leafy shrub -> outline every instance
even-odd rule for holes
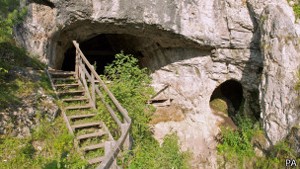
[[[137,146],[134,150],[134,155],[136,156],[132,160],[129,167],[127,168],[135,169],[144,168],[159,169],[164,168],[185,169],[189,168],[188,161],[190,154],[188,153],[181,153],[180,150],[178,143],[178,139],[176,135],[173,134],[165,136],[163,144],[161,146],[154,140],[150,140],[144,141],[144,144],[141,144]]]
[[[11,41],[11,40],[13,33],[13,27],[17,24],[21,22],[27,12],[25,8],[21,9],[17,9],[19,8],[19,0],[1,0],[0,3],[0,12],[0,42],[7,41]]]
[[[296,17],[296,18],[300,18],[300,5],[298,4],[293,6],[294,13]]]
[[[253,147],[251,141],[253,136],[255,132],[257,132],[253,125],[253,123],[251,119],[243,116],[237,116],[236,118],[239,128],[236,132],[232,130],[227,128],[222,128],[221,131],[221,137],[220,142],[217,147],[218,153],[222,156],[224,157],[224,161],[237,161],[238,165],[240,165],[240,166],[244,163],[247,158],[252,157],[255,155]]]
[[[105,67],[105,71],[106,79],[113,81],[109,86],[110,89],[117,99],[128,112],[133,121],[132,130],[132,134],[134,138],[140,140],[151,135],[148,125],[151,117],[153,110],[152,106],[146,105],[147,100],[150,99],[151,94],[153,94],[153,90],[150,86],[151,80],[147,72],[147,68],[140,68],[138,65],[138,60],[132,55],[126,55],[122,52],[115,56],[115,60],[109,65]]]
[[[296,150],[292,148],[290,144],[287,140],[283,140],[279,142],[275,145],[270,147],[268,150],[264,150],[264,156],[257,156],[254,150],[254,146],[255,140],[260,140],[260,143],[264,143],[266,141],[264,137],[264,131],[249,118],[242,116],[235,117],[239,127],[238,131],[234,131],[224,128],[221,131],[221,138],[219,143],[217,147],[218,153],[222,159],[218,161],[220,166],[235,168],[259,168],[263,169],[276,168],[282,168],[283,164],[285,164],[285,159],[294,159],[299,160],[300,157],[297,154]]]
[[[122,52],[116,55],[113,63],[105,67],[105,74],[104,79],[111,81],[108,86],[112,92],[122,105],[128,112],[132,120],[131,136],[133,137],[134,143],[132,151],[124,155],[124,159],[123,168],[151,168],[155,169],[166,168],[188,168],[187,162],[188,156],[186,153],[181,153],[178,144],[178,138],[174,135],[166,136],[161,147],[153,137],[148,124],[154,111],[153,107],[146,104],[154,90],[150,86],[151,79],[146,68],[140,68],[138,65],[138,61],[133,55],[126,55]]]

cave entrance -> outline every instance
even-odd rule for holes
[[[141,52],[137,51],[134,45],[133,41],[137,41],[135,37],[131,35],[121,34],[102,34],[87,40],[80,43],[80,48],[86,57],[92,65],[96,65],[96,70],[98,74],[103,74],[105,66],[111,63],[115,58],[115,54],[119,53],[123,50],[125,54],[132,54],[135,56],[140,57],[142,56]],[[74,45],[68,49],[67,49],[64,55],[64,58],[61,69],[67,71],[75,71],[75,59],[76,51]]]
[[[241,84],[237,81],[233,80],[227,80],[216,88],[213,92],[210,99],[210,107],[216,111],[222,112],[228,114],[230,118],[231,117],[234,117],[240,110],[243,106],[244,101],[243,92],[243,88]]]

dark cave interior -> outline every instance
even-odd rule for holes
[[[232,106],[234,108],[234,112],[229,112],[229,114],[236,114],[240,109],[242,105],[244,100],[243,93],[243,88],[241,84],[238,81],[234,80],[227,80],[217,87],[212,94],[210,100],[211,101],[215,99],[220,99],[224,100],[227,104],[228,106]]]
[[[96,70],[99,74],[103,74],[105,66],[111,63],[115,58],[115,54],[119,53],[123,50],[125,54],[132,54],[137,57],[142,57],[142,53],[136,50],[136,44],[139,40],[139,38],[130,35],[122,34],[101,34],[99,35],[87,40],[80,43],[80,48],[86,57],[92,65],[96,65]],[[61,69],[67,71],[75,71],[75,56],[76,54],[75,47],[71,46],[65,53],[64,56],[64,60]]]

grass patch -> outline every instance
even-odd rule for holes
[[[253,137],[254,133],[256,133],[258,130],[254,128],[252,119],[246,117],[238,116],[237,119],[239,130],[235,131],[231,130],[227,128],[221,128],[221,139],[219,140],[220,144],[218,144],[217,148],[218,152],[223,158],[223,164],[220,164],[221,166],[226,164],[228,161],[237,163],[241,168],[245,161],[247,161],[247,159],[252,157],[255,155],[253,146],[252,145],[251,141]]]
[[[285,159],[296,159],[298,162],[300,159],[295,148],[293,148],[291,143],[287,139],[277,143],[277,144],[268,148],[265,146],[267,143],[264,132],[258,124],[258,122],[254,123],[254,121],[247,117],[243,116],[237,116],[236,120],[238,123],[239,128],[235,131],[226,128],[222,128],[221,133],[221,138],[217,147],[218,153],[220,156],[218,163],[220,168],[228,168],[226,167],[235,168],[259,168],[263,169],[276,168],[281,168],[285,163]],[[257,155],[256,151],[259,147],[264,154],[265,155]]]
[[[4,135],[0,136],[0,168],[33,168],[31,169],[39,168],[47,169],[64,168],[81,168],[87,166],[86,161],[82,160],[80,155],[73,147],[73,137],[69,133],[62,118],[58,117],[55,121],[51,122],[48,121],[37,112],[36,119],[41,124],[31,131],[32,135],[30,137],[22,138],[17,138]],[[4,110],[4,112],[12,112],[27,102],[33,106],[40,107],[38,106],[47,107],[47,104],[43,105],[39,102],[41,98],[34,96],[40,88],[47,94],[54,95],[48,78],[44,71],[45,66],[36,59],[28,55],[25,50],[16,47],[13,43],[7,42],[0,42],[0,49],[0,111]]]
[[[42,88],[49,94],[53,94],[49,81],[46,75],[43,71],[44,65],[34,58],[28,55],[24,50],[19,48],[15,46],[11,43],[6,42],[2,42],[0,45],[0,67],[2,71],[0,71],[0,110],[10,107],[16,107],[20,105],[22,101],[22,97],[26,97],[31,94],[37,91],[37,89]],[[35,72],[34,76],[29,73],[31,70]]]
[[[128,168],[134,169],[143,168],[161,169],[162,168],[177,168],[186,169],[190,168],[188,164],[188,160],[190,156],[190,154],[188,153],[184,153],[180,152],[180,148],[178,143],[178,139],[176,135],[172,134],[173,135],[167,135],[164,139],[164,143],[160,146],[156,141],[152,139],[145,140],[144,144],[140,144],[136,146],[133,152],[135,156],[133,159],[130,158],[126,160],[131,160],[133,161],[129,161],[130,165]]]
[[[228,106],[226,102],[226,101],[223,100],[219,98],[215,99],[211,101],[210,102],[210,107],[216,111],[222,112],[227,115],[228,115]]]
[[[62,118],[58,117],[54,122],[42,121],[41,125],[34,131],[31,137],[21,139],[12,137],[0,137],[0,150],[1,148],[0,157],[0,168],[41,168],[45,169],[66,168],[81,168],[87,165],[86,161],[82,160],[80,156],[73,147],[73,136],[69,134],[64,122]]]

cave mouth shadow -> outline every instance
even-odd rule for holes
[[[96,70],[98,74],[104,74],[105,65],[106,66],[112,63],[115,58],[115,55],[122,52],[125,54],[131,54],[137,58],[139,66],[148,68],[152,72],[158,70],[162,67],[167,65],[181,60],[190,59],[195,57],[199,57],[208,56],[210,52],[210,48],[197,48],[189,44],[186,39],[187,44],[181,41],[180,42],[171,42],[171,38],[169,43],[167,47],[163,39],[156,39],[152,37],[141,36],[137,35],[125,34],[93,34],[90,39],[79,42],[80,48],[86,57],[92,65],[96,64]],[[75,61],[76,51],[74,45],[70,43],[62,50],[63,56],[62,62],[54,67],[67,71],[75,71]],[[181,42],[184,46],[179,45]]]
[[[236,115],[240,112],[244,105],[243,87],[242,87],[241,83],[235,80],[231,79],[224,82],[217,87],[213,92],[210,98],[210,106],[214,109],[221,110],[221,109],[225,110],[226,108],[227,112],[222,112],[224,113],[228,113],[228,116],[234,120]],[[225,108],[221,108],[222,105]],[[220,106],[221,107],[216,107],[216,106]]]
[[[129,35],[104,34],[99,35],[87,40],[80,43],[80,48],[88,60],[91,64],[96,66],[96,70],[98,74],[104,74],[105,65],[106,66],[112,63],[115,58],[115,55],[122,51],[126,54],[132,54],[136,57],[143,57],[142,53],[129,44],[134,37]],[[64,58],[61,69],[65,71],[75,71],[75,62],[76,50],[74,46],[73,47],[68,48],[64,54]],[[124,39],[131,39],[127,40]]]

